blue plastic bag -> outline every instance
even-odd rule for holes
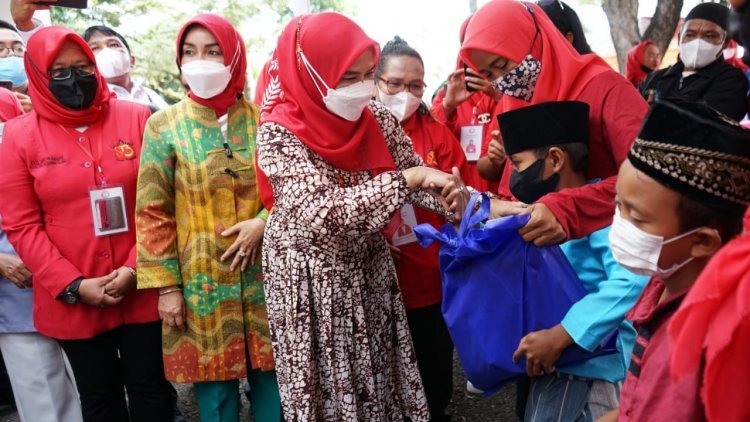
[[[524,241],[517,231],[529,221],[530,215],[512,216],[488,221],[485,225],[479,224],[489,216],[489,199],[483,195],[481,206],[474,214],[472,205],[468,207],[457,233],[453,225],[447,224],[438,231],[428,223],[416,226],[415,231],[421,245],[427,247],[436,241],[441,243],[439,258],[443,287],[442,313],[467,377],[472,384],[489,395],[507,383],[525,374],[526,363],[524,358],[512,363],[512,356],[522,337],[531,332],[552,327],[560,323],[571,306],[588,293],[558,246],[537,247]],[[577,363],[599,355],[616,352],[616,329],[598,350],[591,353],[576,345],[566,348],[556,366]],[[468,204],[475,204],[479,194],[474,194]]]

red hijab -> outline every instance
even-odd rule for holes
[[[98,82],[97,94],[89,108],[82,110],[69,109],[58,102],[49,89],[50,77],[47,73],[57,57],[64,42],[71,41],[79,46],[86,56],[95,64],[95,56],[86,42],[78,35],[67,27],[53,26],[41,29],[30,38],[27,45],[27,53],[24,58],[25,68],[28,77],[29,95],[36,113],[47,120],[67,126],[82,126],[89,125],[97,121],[101,113],[108,104],[113,95],[109,90],[106,81],[97,69],[94,72]]]
[[[631,82],[634,86],[638,87],[646,78],[648,74],[642,67],[644,64],[644,58],[647,46],[654,45],[656,44],[648,39],[638,44],[628,52],[626,66],[626,79]]]
[[[724,246],[711,260],[692,287],[669,325],[669,334],[672,351],[670,365],[671,376],[675,379],[700,371],[701,364],[705,365],[701,395],[708,420],[717,421],[750,421],[750,405],[746,402],[750,396],[750,367],[747,362],[750,355],[750,209],[745,213],[744,226],[745,232]]]
[[[585,87],[595,76],[612,70],[610,66],[595,54],[580,55],[554,25],[541,8],[535,4],[513,0],[492,0],[479,9],[470,20],[460,54],[463,61],[476,71],[476,65],[470,60],[470,51],[480,50],[504,57],[519,64],[531,52],[532,56],[541,62],[541,71],[530,103],[504,94],[499,103],[498,112],[504,112],[543,102],[553,101],[576,100]],[[527,7],[533,10],[533,18]],[[538,26],[539,34],[534,42]]]
[[[246,82],[246,69],[247,63],[245,45],[242,37],[229,21],[215,14],[206,13],[197,16],[189,20],[181,29],[177,38],[177,64],[181,67],[182,57],[182,49],[188,30],[195,25],[201,26],[211,33],[218,43],[224,57],[224,65],[228,67],[239,54],[239,60],[234,60],[235,64],[231,71],[231,79],[223,92],[209,99],[204,99],[197,96],[190,90],[188,95],[191,99],[200,104],[213,109],[218,117],[224,115],[243,93]]]
[[[13,92],[4,88],[0,88],[0,122],[4,122],[21,115],[24,113],[23,109],[19,101]]]
[[[279,38],[275,54],[276,62],[270,66],[272,92],[266,92],[267,100],[263,103],[262,123],[274,122],[290,130],[309,148],[334,167],[348,171],[374,170],[379,171],[396,169],[380,126],[368,107],[357,121],[348,121],[334,114],[327,109],[319,92],[304,65],[298,58],[297,52],[298,46],[312,66],[330,88],[334,88],[353,63],[367,50],[372,50],[376,64],[379,59],[380,50],[378,44],[366,35],[358,25],[348,18],[338,13],[321,13],[296,17],[285,28]]]

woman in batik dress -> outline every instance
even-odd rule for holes
[[[386,107],[370,100],[375,88],[373,76],[380,49],[352,20],[333,12],[295,18],[280,35],[275,60],[270,65],[257,143],[258,165],[268,178],[275,203],[265,232],[263,257],[268,309],[285,421],[403,421],[406,416],[413,421],[428,421],[429,414],[411,341],[403,303],[389,249],[381,232],[392,216],[407,201],[444,213],[441,204],[420,187],[443,186],[449,182],[450,175],[425,167],[398,123]]]
[[[281,413],[268,325],[260,261],[260,246],[267,216],[258,195],[254,162],[255,137],[258,109],[241,97],[245,85],[246,55],[242,38],[227,20],[207,13],[190,20],[182,29],[178,38],[178,63],[191,89],[187,98],[150,118],[145,131],[137,194],[136,215],[139,266],[138,285],[140,289],[160,288],[159,312],[163,320],[163,352],[166,377],[173,382],[193,383],[202,421],[239,421],[238,379],[248,376],[252,409],[256,421],[280,421]]]

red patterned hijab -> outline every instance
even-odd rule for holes
[[[279,37],[274,59],[269,66],[269,76],[262,108],[261,123],[274,122],[290,130],[309,148],[334,167],[349,171],[373,170],[378,171],[396,169],[381,128],[370,109],[366,108],[358,120],[348,121],[330,112],[326,107],[318,90],[300,57],[301,51],[329,88],[336,87],[344,74],[361,55],[368,50],[372,50],[376,64],[379,57],[379,46],[353,21],[339,13],[322,13],[296,17],[288,24]]]

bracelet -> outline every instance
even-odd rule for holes
[[[159,296],[163,296],[171,293],[180,291],[181,293],[181,288],[179,287],[175,287],[170,289],[162,291],[159,292]]]
[[[135,268],[129,266],[125,266],[125,269],[126,267],[134,278],[138,277],[137,276],[137,273]]]

